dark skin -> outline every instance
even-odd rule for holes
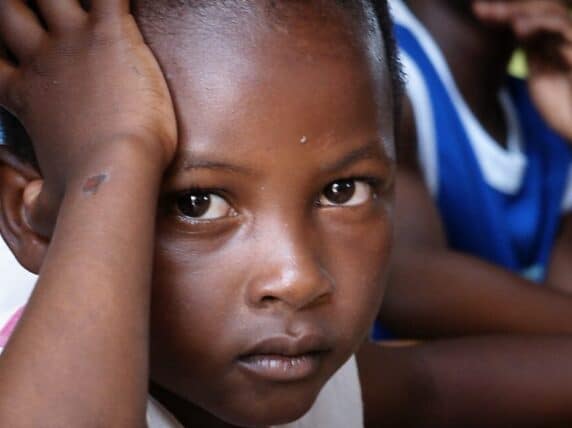
[[[199,20],[189,7],[182,10],[185,20],[168,20],[169,32],[156,29],[161,21],[142,21],[142,30],[168,78],[172,100],[151,51],[142,41],[124,1],[100,0],[88,14],[72,0],[60,11],[60,1],[42,3],[51,25],[46,33],[30,10],[17,1],[2,4],[2,34],[7,46],[19,59],[18,64],[2,61],[2,103],[21,120],[34,142],[43,176],[25,184],[26,206],[14,211],[21,223],[47,251],[26,267],[41,267],[36,291],[0,363],[2,424],[17,426],[24,402],[38,404],[27,422],[39,425],[53,400],[84,403],[53,414],[55,426],[87,426],[102,417],[104,426],[140,425],[149,380],[190,404],[178,416],[183,422],[264,427],[297,419],[309,409],[326,380],[361,346],[380,304],[391,239],[391,214],[394,176],[392,111],[385,63],[377,60],[382,48],[372,41],[370,33],[353,34],[358,18],[344,10],[317,4],[287,11],[293,17],[277,21],[266,15],[263,1],[244,14],[232,9],[207,8],[208,20]],[[55,339],[46,329],[63,316],[67,320]],[[24,236],[18,229],[8,241],[17,254]],[[69,99],[58,109],[30,94],[42,92],[42,100]],[[50,356],[46,359],[21,361],[17,355],[32,354]],[[37,395],[32,388],[37,383],[56,386]],[[86,110],[78,107],[86,98],[95,101]],[[308,23],[319,20],[324,24],[318,29]],[[64,373],[74,367],[73,378]]]
[[[233,423],[260,425],[288,421],[305,411],[327,378],[353,353],[366,333],[382,294],[381,284],[390,242],[390,205],[393,174],[391,112],[382,108],[381,88],[387,88],[387,73],[362,54],[370,40],[353,39],[362,49],[350,49],[347,16],[331,13],[320,33],[285,20],[291,32],[284,38],[257,15],[262,12],[255,9],[253,21],[239,15],[240,24],[215,38],[209,28],[223,29],[230,17],[222,13],[210,17],[207,26],[175,26],[176,36],[149,34],[150,45],[165,68],[181,70],[170,81],[179,121],[179,150],[163,184],[164,194],[178,194],[197,187],[213,193],[211,219],[194,221],[177,207],[164,206],[167,212],[159,217],[152,305],[152,380],[169,390]],[[321,366],[312,376],[281,386],[258,381],[236,369],[234,360],[267,336],[296,339],[318,335],[318,349],[326,348]],[[338,205],[326,196],[328,186],[342,179],[354,180],[355,195]],[[194,40],[192,55],[173,54],[178,39]],[[319,19],[320,7],[308,7],[299,12],[298,18]],[[340,32],[327,25],[328,20],[342,24]],[[204,325],[199,331],[188,331],[187,325]],[[367,97],[372,91],[380,97]],[[276,409],[289,409],[281,415]],[[262,262],[253,266],[253,258]]]
[[[417,135],[410,102],[406,99],[404,119],[400,127],[404,150],[400,159],[398,175],[396,256],[389,287],[381,312],[381,322],[402,335],[421,338],[491,333],[572,333],[572,272],[570,266],[572,221],[564,217],[552,255],[544,287],[540,287],[502,268],[448,248],[438,214],[420,173],[416,155]],[[407,3],[432,34],[446,57],[458,87],[471,109],[490,135],[503,144],[507,132],[497,95],[506,75],[506,69],[514,48],[519,45],[526,49],[530,67],[529,87],[532,98],[546,122],[567,139],[572,141],[572,76],[572,23],[564,3],[556,0],[527,0],[480,2],[431,1],[412,0]],[[467,67],[467,57],[479,67]],[[427,213],[422,216],[413,215],[420,212]]]
[[[324,382],[351,354],[357,352],[364,395],[366,425],[458,426],[464,420],[491,426],[513,422],[534,427],[557,420],[572,421],[570,382],[572,346],[569,338],[471,340],[391,350],[363,342],[380,301],[390,248],[393,173],[391,100],[385,63],[376,60],[370,33],[356,33],[356,18],[342,10],[312,3],[293,10],[279,32],[258,3],[245,15],[229,9],[204,9],[200,19],[190,11],[168,23],[169,33],[143,22],[141,28],[149,47],[142,43],[125,1],[98,0],[88,15],[73,0],[42,3],[51,29],[47,33],[19,2],[0,2],[0,37],[19,59],[18,65],[1,59],[0,99],[32,132],[43,175],[2,147],[0,165],[2,213],[0,231],[22,264],[41,276],[19,325],[0,359],[0,420],[4,426],[62,426],[143,426],[149,378],[158,399],[187,426],[264,426],[293,420],[307,411]],[[299,358],[295,369],[280,371],[253,368],[244,354],[261,361]],[[488,394],[505,397],[486,409],[469,405],[485,379]],[[547,398],[523,409],[523,399],[541,389]],[[52,65],[51,75],[28,72],[32,57],[36,66]],[[277,339],[264,350],[250,350],[252,343],[270,337]],[[115,79],[126,79],[114,90],[127,89],[122,98],[107,94]],[[61,44],[75,44],[79,61],[70,61]],[[85,66],[106,65],[85,82]],[[73,84],[49,85],[62,72]],[[41,87],[50,93],[37,97],[27,87]],[[515,364],[523,354],[531,355],[526,367]],[[61,139],[44,138],[53,127]],[[98,34],[106,43],[86,43]],[[89,65],[84,52],[100,59]],[[93,125],[102,114],[107,126]],[[56,109],[46,99],[60,99]],[[157,63],[169,78],[165,83]],[[320,356],[306,355],[309,348]]]

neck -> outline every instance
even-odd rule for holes
[[[510,31],[485,25],[479,22],[473,15],[467,1],[437,0],[428,1],[422,0],[408,0],[407,5],[432,35],[445,57],[457,86],[471,110],[491,135],[499,141],[503,141],[507,133],[497,95],[505,81],[507,68],[515,46],[515,41]]]

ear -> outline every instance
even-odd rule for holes
[[[0,145],[0,233],[21,265],[32,273],[38,274],[48,247],[48,240],[34,230],[27,218],[42,188],[43,181],[35,168],[21,159],[9,150],[6,146]]]

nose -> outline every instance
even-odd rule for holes
[[[299,310],[323,303],[330,299],[335,287],[333,279],[320,260],[319,248],[313,244],[313,239],[305,232],[283,225],[280,230],[270,234],[265,244],[261,245],[257,264],[260,268],[254,272],[248,285],[248,298],[250,306],[261,307],[269,307],[286,306],[293,310]]]

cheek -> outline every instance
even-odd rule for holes
[[[189,384],[198,385],[209,384],[216,387],[211,379],[221,379],[221,368],[226,366],[230,357],[228,350],[233,348],[232,334],[236,330],[240,314],[236,304],[239,300],[241,276],[237,264],[232,262],[232,257],[222,250],[215,254],[196,250],[196,246],[182,239],[160,239],[156,249],[153,284],[151,332],[152,344],[153,376],[163,384],[168,384],[172,390],[177,390],[186,395],[201,395],[207,391],[189,391]]]
[[[331,232],[327,233],[328,257],[327,267],[328,271],[335,281],[339,316],[344,318],[344,322],[340,323],[342,327],[351,325],[355,329],[362,330],[362,334],[367,334],[378,312],[385,287],[385,278],[387,273],[392,241],[392,226],[390,216],[379,216],[369,220],[344,226],[336,225],[331,225]]]
[[[266,272],[266,264],[256,264],[252,247],[260,244],[239,236],[213,248],[202,247],[198,240],[161,232],[156,251],[152,303],[152,377],[158,383],[196,403],[220,403],[222,399],[234,404],[234,396],[244,394],[244,385],[236,381],[229,367],[230,361],[236,357],[237,339],[245,336],[258,321],[258,316],[250,310],[245,301],[246,292],[253,270],[261,274]],[[312,250],[320,267],[330,277],[335,288],[330,303],[299,314],[304,319],[320,325],[337,340],[337,352],[328,369],[334,371],[335,365],[348,357],[359,346],[370,329],[380,305],[391,240],[391,229],[389,216],[379,210],[371,210],[370,214],[340,215],[319,216],[305,241]]]
[[[241,291],[242,265],[236,262],[235,257],[223,248],[213,252],[198,248],[195,242],[178,239],[165,239],[158,243],[155,258],[155,272],[153,284],[153,298],[154,316],[168,326],[171,331],[184,330],[201,325],[201,331],[205,331],[204,342],[213,337],[211,333],[219,334],[228,324],[232,325],[234,316],[237,311],[235,302],[239,301]]]

